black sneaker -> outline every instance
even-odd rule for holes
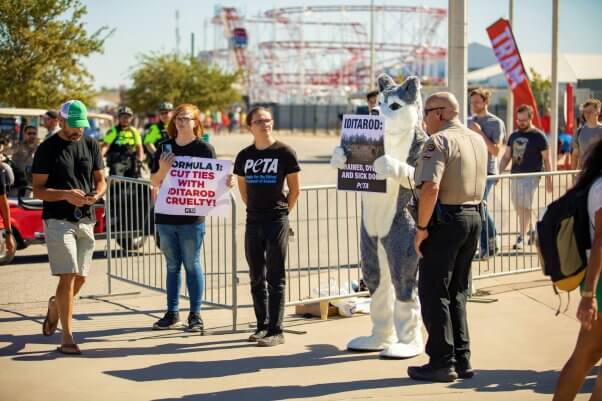
[[[523,238],[520,234],[517,238],[516,242],[513,247],[514,250],[522,250],[523,248]]]
[[[536,231],[534,230],[530,230],[528,234],[528,236],[527,245],[531,245],[535,244],[536,236]]]
[[[203,321],[199,313],[195,313],[191,312],[188,316],[187,323],[188,321],[188,327],[187,325],[186,331],[193,332],[200,332],[202,336],[204,333],[204,326]]]
[[[407,371],[410,378],[415,380],[435,382],[453,382],[458,378],[458,374],[456,372],[453,367],[434,368],[429,365],[431,364],[427,364],[422,366],[410,366]]]
[[[470,362],[466,361],[467,362],[460,362],[455,364],[455,370],[459,378],[466,379],[472,378],[475,374],[474,370],[471,365]]]
[[[265,337],[258,340],[257,345],[263,347],[270,347],[282,344],[285,342],[284,337],[282,333],[275,334],[271,334],[271,335],[266,333]]]
[[[155,322],[153,326],[153,330],[160,330],[175,329],[182,328],[183,324],[180,319],[179,312],[166,312],[164,317]]]
[[[256,342],[266,337],[267,335],[267,330],[265,329],[257,329],[254,333],[249,336],[248,341],[251,342]]]

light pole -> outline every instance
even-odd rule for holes
[[[370,71],[369,86],[368,91],[374,90],[375,86],[374,82],[376,81],[374,76],[375,72],[375,68],[374,64],[375,60],[374,39],[374,0],[371,0],[370,15]]]
[[[514,100],[512,90],[508,84],[507,112],[506,121],[506,125],[507,133],[509,134],[513,132],[514,118]],[[513,29],[514,13],[514,0],[509,0],[509,22],[511,29]]]
[[[551,116],[550,131],[551,167],[554,172],[557,168],[557,152],[558,130],[558,108],[559,104],[558,87],[558,30],[559,26],[558,22],[559,16],[559,0],[552,0],[553,4],[552,39],[552,65],[551,88]]]
[[[466,123],[467,95],[467,0],[449,0],[448,5],[448,86],[448,90],[456,96],[460,107],[459,116],[462,122]]]

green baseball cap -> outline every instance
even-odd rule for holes
[[[62,105],[60,111],[60,115],[66,120],[67,124],[71,128],[89,128],[89,123],[87,117],[87,108],[81,101],[77,100],[69,100]]]

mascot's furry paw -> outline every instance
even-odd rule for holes
[[[392,344],[379,353],[381,357],[391,359],[405,359],[414,357],[419,355],[423,353],[425,346],[423,338],[421,333],[417,333],[416,337],[412,341],[408,343],[399,342]]]
[[[394,335],[384,339],[379,336],[369,336],[357,337],[351,340],[348,344],[346,349],[353,351],[381,351],[387,348],[392,344],[398,340]]]
[[[343,148],[339,146],[338,146],[334,149],[330,162],[331,167],[335,168],[336,169],[342,169],[344,168],[347,161],[347,157]]]
[[[383,155],[375,160],[373,164],[374,171],[377,173],[377,179],[382,179],[391,178],[399,181],[399,184],[405,188],[410,188],[409,180],[411,180],[413,185],[414,168],[406,163],[398,160],[388,155]]]

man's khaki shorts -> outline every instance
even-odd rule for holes
[[[95,245],[94,232],[94,227],[95,223],[89,219],[83,219],[76,223],[70,222],[65,220],[49,219],[44,221],[45,235],[51,271],[52,275],[70,274],[74,273],[81,276],[87,276],[89,271]]]

